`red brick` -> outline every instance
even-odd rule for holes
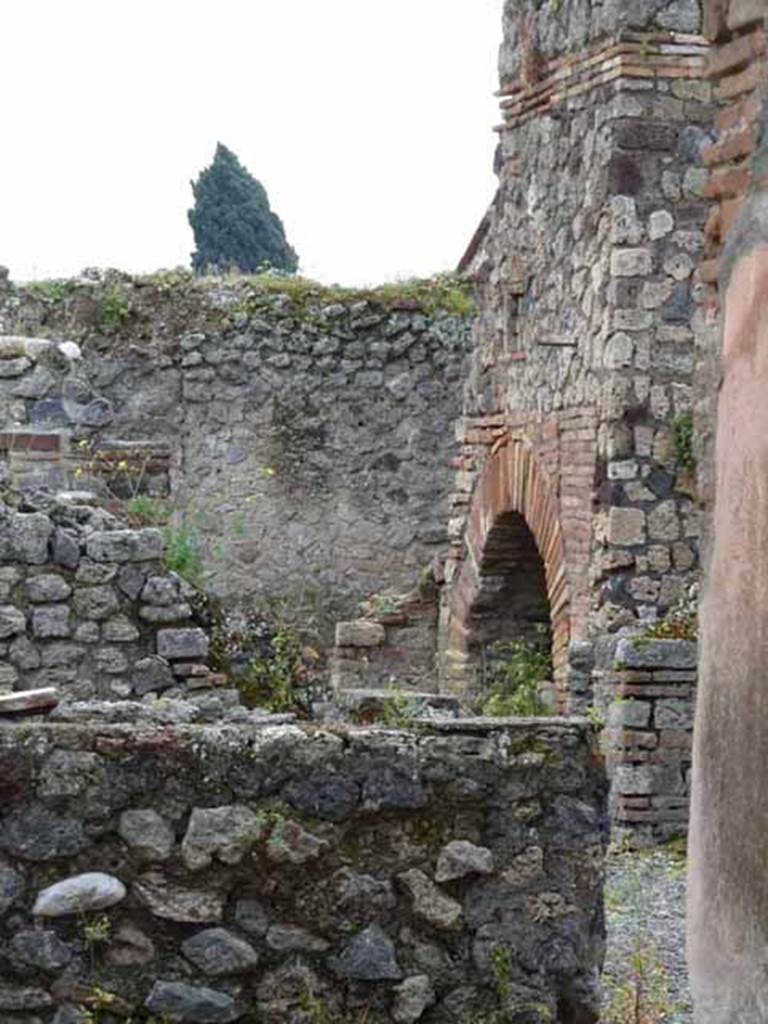
[[[716,90],[717,98],[723,100],[747,93],[757,89],[761,83],[761,69],[757,64],[753,64],[743,72],[721,79]]]
[[[723,241],[725,240],[740,212],[744,204],[744,198],[727,200],[722,203],[720,208],[721,212],[721,228]]]
[[[0,433],[0,450],[9,451],[23,451],[56,452],[60,451],[61,445],[61,439],[59,435],[53,434],[37,434],[17,432]]]
[[[718,262],[716,259],[711,259],[702,262],[699,266],[699,276],[702,282],[710,284],[717,282]]]
[[[737,30],[761,21],[766,15],[765,0],[731,0],[727,20],[727,26],[732,30]]]
[[[723,141],[715,144],[705,149],[702,155],[702,160],[705,166],[711,167],[726,163],[749,155],[755,150],[758,134],[755,126],[749,126],[738,131],[728,137]]]
[[[713,49],[708,59],[706,73],[709,78],[715,79],[745,66],[765,52],[765,37],[762,27],[749,34],[741,36],[726,44]]]
[[[760,101],[758,95],[752,95],[740,101],[734,103],[716,113],[714,120],[715,127],[719,131],[725,131],[733,128],[741,122],[746,125],[758,121],[761,111]]]
[[[724,171],[712,175],[705,188],[705,193],[708,198],[717,199],[744,195],[748,191],[751,180],[751,173],[748,167],[743,166],[736,168],[730,168]]]
[[[728,9],[728,0],[704,0],[703,21],[703,34],[709,39],[713,41],[725,35],[727,28],[726,18]]]

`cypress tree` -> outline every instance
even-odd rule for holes
[[[259,272],[267,262],[273,268],[292,273],[296,271],[298,264],[297,255],[287,241],[281,220],[271,209],[266,191],[227,147],[218,142],[212,164],[201,172],[196,182],[191,183],[195,204],[187,213],[197,249],[191,254],[194,271],[203,272],[209,267],[235,267],[244,272]]]

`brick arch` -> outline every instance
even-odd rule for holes
[[[530,445],[520,440],[505,439],[495,447],[476,484],[469,507],[464,536],[464,557],[459,571],[448,589],[447,604],[443,611],[440,646],[443,681],[447,688],[462,691],[471,686],[474,670],[471,664],[471,618],[482,588],[482,576],[504,531],[508,541],[524,549],[526,536],[532,539],[542,567],[549,609],[555,682],[563,698],[568,672],[568,652],[571,629],[571,599],[566,570],[565,547],[560,521],[559,506],[552,481],[537,459]]]

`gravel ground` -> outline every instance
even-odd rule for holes
[[[649,852],[616,854],[609,857],[606,884],[606,906],[608,941],[604,978],[605,986],[603,1024],[633,1024],[638,1019],[654,1024],[691,1024],[692,1012],[685,960],[685,860],[678,851],[667,848]],[[638,1003],[645,1016],[637,1014]]]

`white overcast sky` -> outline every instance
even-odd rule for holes
[[[0,260],[17,280],[75,274],[87,266],[112,266],[137,272],[188,264],[194,241],[185,214],[192,200],[189,182],[211,160],[217,140],[226,144],[264,185],[307,274],[327,282],[371,283],[455,266],[493,194],[496,57],[501,31],[501,0],[52,0],[2,0],[0,215]]]

